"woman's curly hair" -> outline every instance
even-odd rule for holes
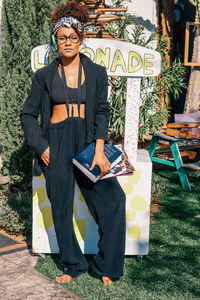
[[[71,16],[77,19],[82,23],[87,23],[87,22],[89,19],[89,14],[87,8],[80,4],[79,2],[75,1],[70,1],[65,4],[62,4],[55,8],[51,15],[51,17],[50,22],[54,24],[55,23],[60,19],[63,17],[67,17]],[[81,37],[82,35],[82,33],[77,30],[79,29],[75,28],[74,28],[79,36]]]

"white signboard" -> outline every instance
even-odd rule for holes
[[[156,76],[160,73],[161,59],[160,54],[156,51],[139,46],[129,43],[115,40],[105,39],[97,39],[89,38],[84,40],[83,44],[81,45],[80,52],[85,54],[94,62],[98,64],[106,67],[108,75],[120,76],[135,77],[152,76]],[[32,51],[31,62],[32,69],[34,72],[38,69],[43,67],[51,62],[58,54],[53,47],[48,44],[34,48]]]

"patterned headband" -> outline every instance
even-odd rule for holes
[[[80,32],[83,32],[83,26],[81,22],[75,18],[71,16],[67,17],[64,17],[58,20],[55,25],[53,31],[54,35],[55,35],[60,27],[67,27],[69,28],[74,25],[77,27]]]

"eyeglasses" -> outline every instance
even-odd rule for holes
[[[57,37],[57,41],[59,44],[63,44],[67,41],[68,37],[69,39],[72,43],[78,43],[79,41],[79,37],[76,35],[72,33],[73,34],[68,35],[70,36],[62,35],[61,35]]]

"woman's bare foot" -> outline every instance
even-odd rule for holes
[[[72,277],[71,276],[66,274],[62,274],[61,276],[56,277],[56,281],[60,283],[66,283],[64,282],[70,283],[72,279]]]
[[[108,277],[103,276],[102,279],[105,286],[111,285],[112,284],[112,280]]]

